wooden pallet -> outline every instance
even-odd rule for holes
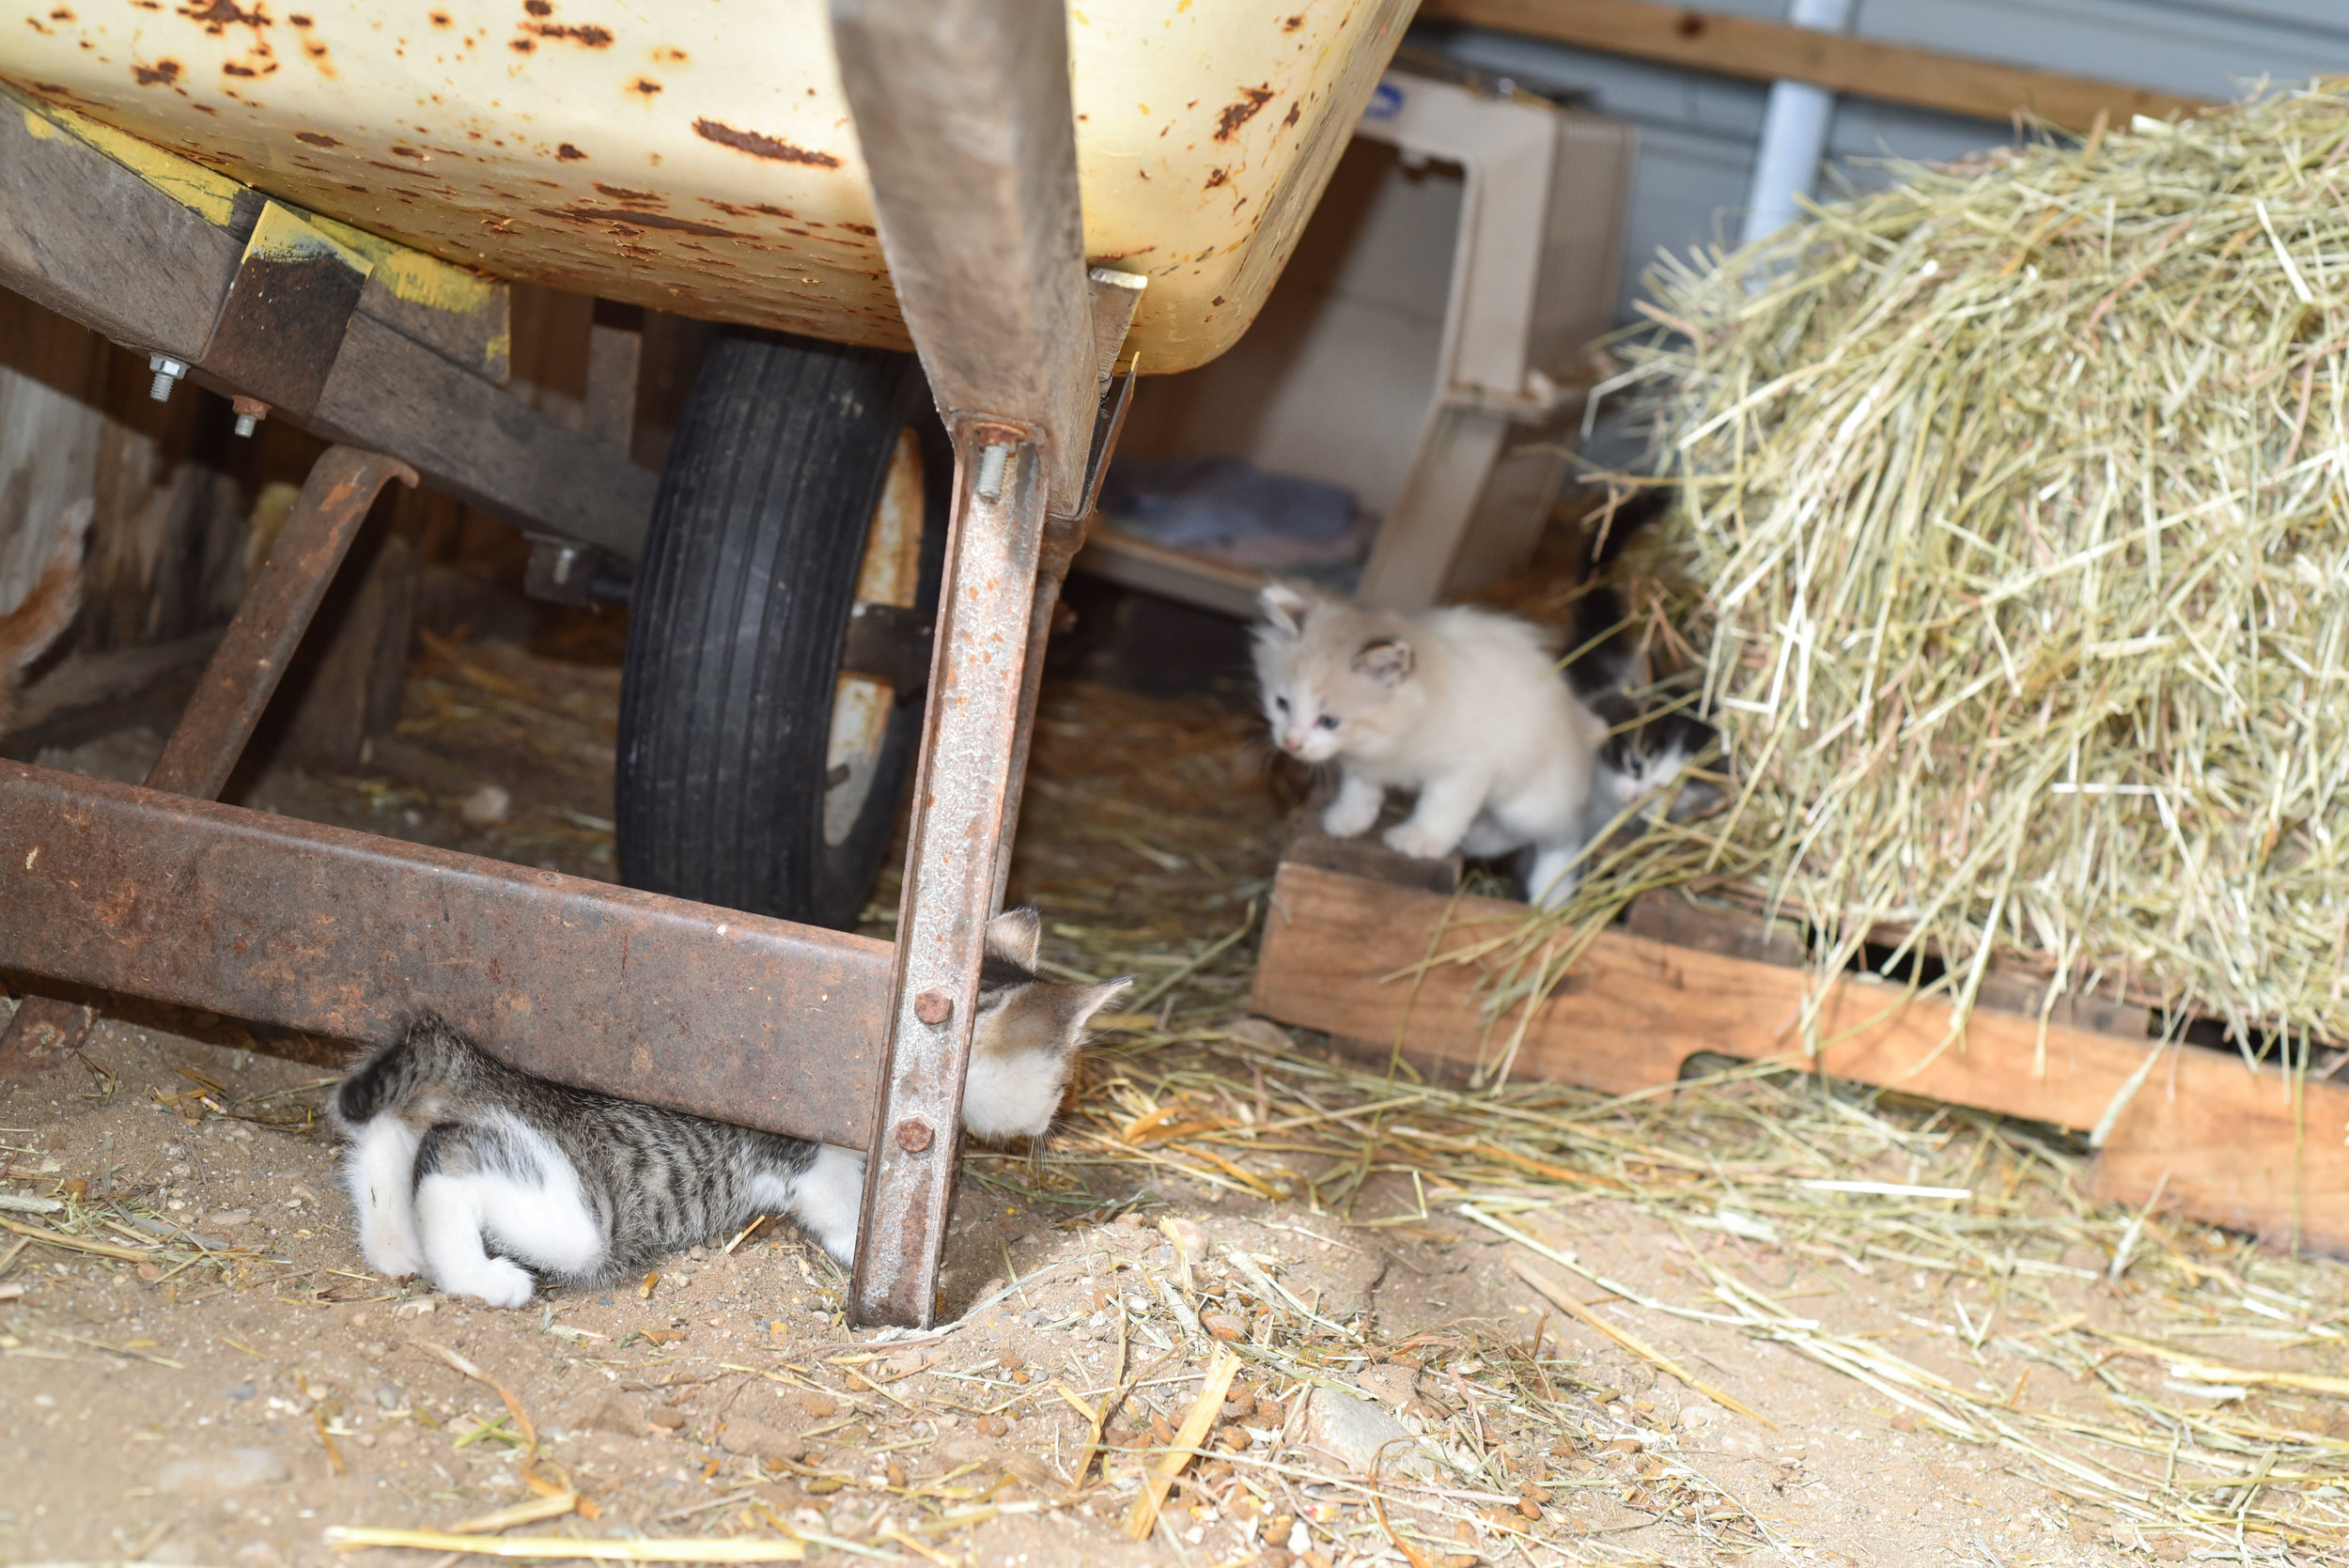
[[[2145,1007],[2080,998],[2061,1001],[2042,1027],[2037,996],[2022,985],[1987,986],[1963,1032],[1951,1038],[1952,1005],[1855,972],[1831,982],[1817,1001],[1819,1056],[1803,1054],[1798,1021],[1818,983],[1797,934],[1752,916],[1652,894],[1598,938],[1526,1024],[1513,1073],[1619,1094],[1671,1084],[1699,1052],[1773,1061],[1890,1089],[2107,1135],[2092,1165],[2097,1197],[2140,1206],[2160,1193],[2160,1207],[2289,1244],[2349,1252],[2349,1087],[2246,1064],[2235,1053],[2153,1040]],[[1456,872],[1439,862],[1403,861],[1368,845],[1307,837],[1292,847],[1276,878],[1252,1003],[1256,1012],[1386,1054],[1397,1045],[1416,1067],[1456,1070],[1494,1058],[1517,1029],[1521,1008],[1497,1026],[1479,1005],[1490,961],[1471,958],[1405,972],[1506,932],[1527,914],[1523,904],[1450,893]]]

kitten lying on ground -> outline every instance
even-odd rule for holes
[[[83,588],[82,563],[85,540],[94,511],[94,501],[86,499],[70,506],[63,517],[58,542],[39,578],[17,607],[0,619],[0,735],[11,728],[25,670],[69,628],[80,607]]]
[[[1561,678],[1546,634],[1531,623],[1486,609],[1454,607],[1407,613],[1363,610],[1327,597],[1274,583],[1259,596],[1266,618],[1254,631],[1255,662],[1274,738],[1307,763],[1337,762],[1342,783],[1321,823],[1332,837],[1356,837],[1374,825],[1391,787],[1418,792],[1412,814],[1383,835],[1387,846],[1406,855],[1437,859],[1459,849],[1480,857],[1532,848],[1529,890],[1534,901],[1552,908],[1572,889],[1574,862],[1588,834],[1594,773],[1609,727]]]
[[[532,1272],[568,1285],[602,1282],[676,1250],[719,1238],[764,1214],[788,1214],[845,1266],[855,1250],[865,1157],[856,1151],[744,1128],[549,1082],[500,1063],[438,1018],[425,1017],[358,1067],[335,1093],[331,1117],[351,1142],[344,1166],[367,1264],[389,1278],[423,1274],[443,1292],[509,1308],[526,1304],[537,1287]],[[998,916],[989,925],[962,1118],[968,1130],[987,1139],[1043,1134],[1053,1121],[1088,1019],[1130,984],[1070,985],[1041,980],[1033,970],[1041,929],[1035,911],[1025,908]]]

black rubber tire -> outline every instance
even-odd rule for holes
[[[770,334],[730,332],[712,343],[673,441],[634,587],[622,688],[615,785],[619,874],[625,885],[837,929],[855,925],[890,842],[918,747],[923,704],[901,700],[888,722],[871,792],[841,844],[824,842],[825,757],[836,683],[865,539],[900,433],[911,426],[923,438],[926,510],[918,606],[934,613],[943,557],[951,458],[913,356]]]

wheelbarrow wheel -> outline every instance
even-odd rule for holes
[[[923,704],[887,681],[842,671],[852,608],[860,602],[910,606],[934,614],[943,555],[952,459],[913,356],[769,334],[738,333],[712,344],[672,442],[633,593],[621,701],[616,787],[619,875],[627,885],[823,926],[855,924],[890,843],[918,748]]]

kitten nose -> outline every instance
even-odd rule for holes
[[[1280,743],[1284,750],[1292,753],[1300,753],[1303,743],[1302,737],[1295,732],[1289,732],[1283,735]]]

